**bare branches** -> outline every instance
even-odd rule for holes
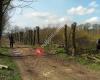
[[[0,38],[1,40],[2,32],[4,27],[8,21],[10,17],[9,18],[6,16],[10,16],[8,14],[9,11],[15,8],[24,8],[25,7],[32,8],[30,5],[34,2],[36,2],[38,0],[0,0]],[[16,1],[20,3],[19,6],[16,2]],[[13,5],[13,1],[15,2]],[[17,5],[14,5],[15,4]]]
[[[3,10],[3,14],[5,14],[12,0],[10,0],[2,7],[4,8],[5,5],[6,6],[5,9],[4,9]]]
[[[15,6],[14,4],[12,7],[11,2],[15,0],[4,0],[3,3],[3,14],[4,14],[9,10],[10,10],[14,8],[25,8],[23,7],[33,8],[29,5],[32,5],[33,2],[37,2],[37,0],[17,0],[22,3],[20,4]],[[8,8],[9,6],[9,9]]]
[[[17,1],[29,2],[37,2],[37,0],[19,0]]]
[[[5,0],[3,2],[3,6],[10,4],[8,3],[12,1],[13,0],[9,0],[5,1]]]
[[[23,5],[23,2],[22,4],[12,7],[15,8],[21,8],[28,7],[33,3],[28,3]]]

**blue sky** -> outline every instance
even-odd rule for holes
[[[33,27],[38,25],[41,26],[49,24],[65,24],[65,23],[70,25],[72,22],[76,21],[78,24],[83,23],[89,22],[92,23],[100,23],[100,15],[99,17],[100,12],[99,7],[100,9],[100,0],[39,0],[35,2],[34,2],[30,5],[29,6],[33,7],[31,8],[26,8],[26,7],[22,9],[18,8],[14,9],[11,15],[14,14],[12,18],[11,17],[10,22],[12,25],[16,25],[24,27]],[[16,0],[12,3],[15,5],[21,4],[21,1],[20,3]],[[24,6],[27,3],[23,3]]]

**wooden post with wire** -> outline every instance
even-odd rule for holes
[[[75,56],[76,54],[76,39],[75,41],[76,33],[76,22],[75,22],[71,25],[72,29],[72,56]]]
[[[34,29],[34,33],[33,36],[34,40],[33,41],[33,45],[35,45],[36,41],[36,29]]]
[[[37,44],[40,44],[40,30],[39,26],[36,26],[37,38]]]
[[[67,30],[67,25],[65,24],[64,32],[65,40],[65,53],[68,54],[68,38],[67,35],[68,37]]]

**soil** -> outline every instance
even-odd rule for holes
[[[15,48],[12,50],[13,54],[13,55],[18,56],[20,57],[14,57],[14,59],[18,66],[20,70],[20,75],[21,73],[22,80],[100,80],[100,74],[99,72],[95,72],[88,69],[82,65],[80,65],[80,64],[67,61],[62,61],[58,59],[51,56],[47,56],[37,57],[33,55],[34,49],[32,48]]]

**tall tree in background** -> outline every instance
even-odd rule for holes
[[[29,4],[35,1],[33,0],[18,0],[19,2],[23,2],[25,3],[20,5],[14,6],[12,6],[11,2],[16,0],[0,0],[0,43],[1,43],[1,39],[3,30],[5,25],[8,20],[6,20],[6,15],[7,17],[8,11],[9,11],[14,8],[19,7],[20,8],[27,7],[31,6]],[[1,44],[0,45],[1,47]]]
[[[0,0],[0,44],[1,42],[2,30],[2,23],[3,19],[2,21],[3,17],[3,10],[2,12],[3,8],[3,5],[2,7],[3,3],[3,0]]]
[[[7,14],[8,10],[10,10],[12,7],[10,4],[12,0],[0,0],[0,47],[1,45],[1,39],[3,30],[5,25],[8,20],[7,17],[6,19],[8,12]]]
[[[3,13],[4,15],[3,10],[3,0],[0,0],[0,47],[1,45],[1,39],[3,27]]]
[[[72,29],[72,56],[76,55],[76,41],[75,39],[76,35],[76,31],[75,33],[76,29],[76,22],[75,22],[71,25]]]

